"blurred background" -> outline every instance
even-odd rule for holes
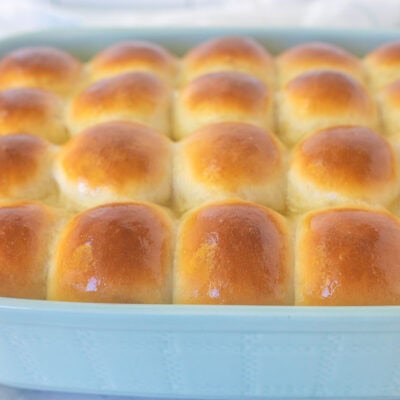
[[[228,0],[12,0],[0,1],[0,36],[53,27],[102,26],[122,27],[149,26],[208,26],[212,25],[235,26],[278,26],[378,28],[400,28],[400,0],[394,0]]]

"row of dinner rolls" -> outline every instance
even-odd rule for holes
[[[145,201],[167,206],[180,213],[206,202],[236,198],[263,204],[283,213],[300,213],[316,208],[349,204],[380,206],[394,210],[398,208],[400,191],[400,135],[390,142],[373,130],[359,126],[341,126],[324,129],[307,136],[289,153],[276,136],[254,125],[243,123],[224,122],[207,125],[180,142],[174,143],[158,132],[143,125],[126,121],[116,121],[99,124],[88,128],[60,148],[32,135],[20,134],[0,136],[0,202],[18,200],[41,200],[49,204],[79,210],[110,202],[133,201]]]
[[[167,210],[149,203],[112,203],[93,208],[73,216],[38,203],[16,203],[0,206],[0,296],[5,296],[64,301],[132,303],[295,305],[400,305],[400,220],[386,211],[363,207],[325,208],[308,213],[296,221],[289,220],[269,208],[252,203],[236,200],[206,204],[185,214],[178,223]]]
[[[362,60],[334,44],[312,42],[296,46],[274,57],[253,39],[242,37],[225,37],[210,40],[190,50],[181,60],[160,46],[149,42],[137,41],[123,42],[107,48],[85,64],[63,50],[47,47],[34,47],[19,49],[5,55],[0,61],[0,134],[23,132],[35,134],[56,143],[64,143],[68,138],[97,123],[119,120],[127,120],[144,124],[178,141],[212,122],[241,122],[250,123],[274,132],[289,146],[293,146],[305,136],[317,130],[337,125],[360,125],[381,131],[388,137],[400,132],[400,93],[400,42],[386,44],[371,52]]]

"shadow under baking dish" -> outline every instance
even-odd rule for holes
[[[400,394],[400,307],[322,307],[130,305],[70,303],[0,298],[0,383],[21,387],[58,391],[178,398],[311,398],[397,398]],[[157,42],[179,54],[207,38],[229,34],[250,35],[275,52],[303,42],[316,40],[332,42],[344,46],[355,54],[362,54],[385,42],[400,38],[400,31],[267,29],[172,29],[81,29],[38,32],[0,40],[0,55],[21,46],[52,45],[63,48],[84,59],[110,44],[127,39],[144,39]]]

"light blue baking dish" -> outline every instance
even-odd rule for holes
[[[74,392],[162,397],[228,399],[273,397],[278,398],[400,398],[400,307],[336,307],[328,308],[221,306],[195,306],[103,305],[22,300],[0,298],[0,383],[27,388]],[[251,35],[276,52],[298,43],[314,40],[323,40],[337,43],[360,55],[383,42],[400,38],[400,31],[349,31],[282,29],[161,29],[47,31],[10,38],[0,42],[0,54],[20,46],[43,44],[59,46],[83,57],[88,57],[111,43],[130,38],[146,39],[158,42],[179,53],[209,37],[231,33]]]

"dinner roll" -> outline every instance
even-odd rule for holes
[[[285,185],[286,160],[284,149],[275,136],[254,125],[237,122],[222,122],[205,126],[194,133],[178,144],[175,155],[174,170],[174,186],[175,204],[179,210],[183,211],[209,201],[236,197],[264,204],[278,210],[285,210]]]
[[[400,80],[386,86],[380,93],[378,96],[378,102],[381,114],[384,133],[388,136],[391,136],[400,134]]]
[[[312,212],[304,216],[298,227],[296,249],[296,305],[348,306],[365,305],[400,305],[400,222],[396,217],[385,211],[374,211],[367,208],[340,208],[338,209],[325,209]]]
[[[193,48],[187,53],[183,59],[181,84],[186,84],[195,78],[206,73],[233,70],[231,71],[243,72],[258,78],[263,81],[272,88],[275,86],[275,70],[273,57],[268,51],[252,38],[246,37],[230,36],[211,39]]]
[[[298,45],[291,48],[280,54],[277,58],[277,62],[280,84],[282,86],[295,77],[305,72],[317,69],[327,69],[340,71],[348,74],[352,76],[356,79],[362,82],[364,79],[362,65],[361,61],[356,57],[342,48],[333,44],[320,42],[310,42]]]
[[[388,84],[397,80],[400,79],[400,41],[396,41],[394,42],[386,43],[371,52],[365,57],[364,61],[369,81],[371,88],[378,91]]]
[[[286,220],[280,215],[270,209],[260,205],[239,201],[229,201],[210,204],[191,211],[184,216],[178,235],[178,241],[176,249],[174,277],[174,302],[188,304],[240,304],[266,305],[291,304],[293,300],[292,295],[292,258],[289,229]]]
[[[376,107],[374,102],[362,85],[349,75],[337,71],[323,70],[315,70],[300,75],[287,83],[283,88],[280,95],[280,111],[279,115],[280,131],[283,140],[292,146],[306,135],[317,130],[337,125],[356,125],[367,126],[374,129],[378,127],[378,117]]]
[[[86,211],[74,217],[64,229],[57,247],[54,263],[49,273],[48,290],[48,299],[66,301],[121,303],[171,303],[173,227],[169,215],[162,209],[154,205],[137,203],[117,203],[100,206]]]
[[[30,133],[48,140],[54,143],[64,143],[68,136],[68,132],[62,119],[62,104],[56,96],[49,92],[40,89],[28,88],[17,88],[0,91],[0,135],[24,132]]]
[[[17,203],[13,204],[0,206],[0,296],[21,298],[46,299],[46,282],[50,253],[54,236],[58,228],[60,215],[58,211],[37,203]]]
[[[273,98],[266,85],[258,79],[243,73],[231,71],[226,71],[206,74],[195,79],[182,89],[176,100],[174,120],[174,134],[176,139],[180,139],[190,134],[205,125],[217,122],[243,122],[252,123],[266,129],[273,128]]]
[[[169,109],[171,97],[170,89],[158,76],[148,72],[131,72],[100,80],[90,85],[73,100],[69,110],[68,120],[72,133],[75,134],[87,127],[98,123],[115,120],[129,120],[147,125],[165,134],[169,134]]]
[[[83,208],[114,201],[140,200],[161,203],[165,203],[169,200],[171,188],[171,150],[169,140],[150,128],[139,124],[125,121],[115,121],[92,126],[75,137],[63,148],[58,157],[55,168],[55,176],[62,192],[67,200],[72,201],[77,208]]]
[[[178,68],[178,62],[175,56],[164,48],[156,44],[145,41],[129,41],[116,44],[109,47],[98,54],[89,62],[90,77],[92,81],[107,77],[131,71],[137,71],[152,72],[170,84],[174,84]]]
[[[55,149],[47,142],[40,138],[27,134],[19,134],[0,136],[0,199],[41,199],[55,192],[56,188],[51,173],[51,166]]]
[[[352,127],[340,126],[319,131],[305,139],[297,145],[293,152],[292,160],[288,176],[288,201],[289,209],[293,212],[303,212],[315,208],[346,204],[350,202],[355,203],[369,203],[374,205],[387,206],[395,199],[399,190],[399,176],[398,165],[395,153],[387,141],[377,133],[368,128],[356,126]]]
[[[39,46],[35,47],[27,47],[18,49],[7,54],[0,60],[0,89],[19,87],[28,87],[39,88],[51,91],[63,96],[70,94],[79,85],[83,70],[81,62],[70,54],[60,49],[50,47]]]

